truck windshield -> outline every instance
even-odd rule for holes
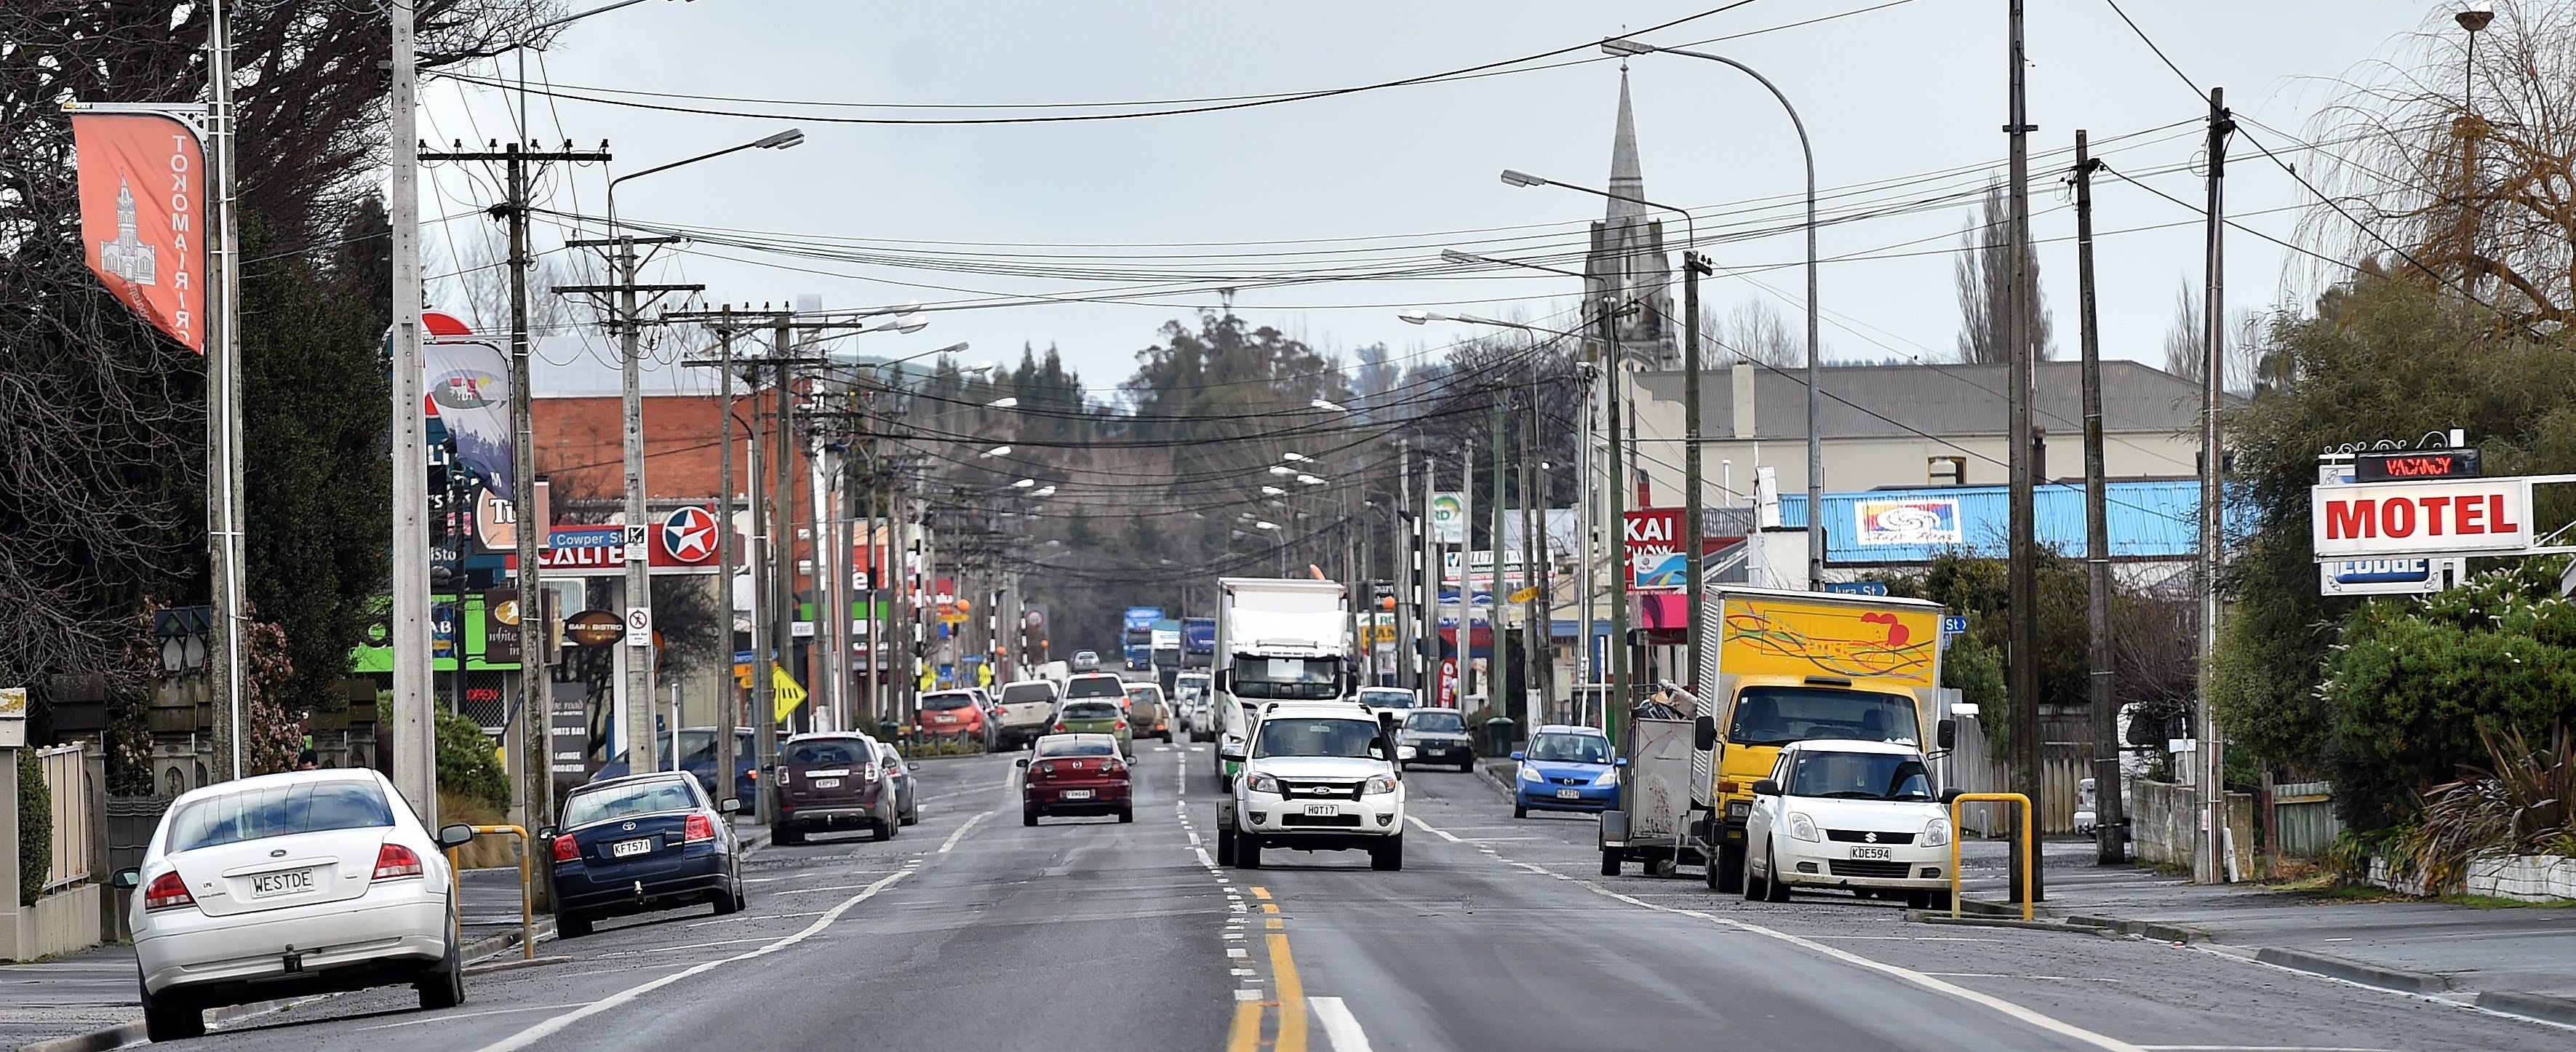
[[[1830,752],[1798,752],[1785,791],[1794,796],[1892,800],[1930,800],[1931,796],[1927,770],[1917,758],[1899,754]]]
[[[1377,749],[1379,727],[1372,721],[1342,718],[1293,718],[1263,720],[1258,729],[1253,757],[1304,757],[1383,758]]]
[[[1239,656],[1234,659],[1230,691],[1237,698],[1283,699],[1328,699],[1340,696],[1339,684],[1340,662],[1338,658],[1259,657]]]
[[[1914,744],[1921,742],[1912,698],[1900,695],[1817,687],[1750,687],[1737,698],[1726,741],[1736,745],[1775,746],[1815,738],[1837,738]]]

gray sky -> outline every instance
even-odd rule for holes
[[[1469,330],[1400,324],[1405,305],[1541,319],[1570,308],[1576,281],[1506,272],[1434,273],[1441,247],[1532,257],[1575,253],[1602,200],[1557,188],[1508,188],[1495,177],[1505,167],[1596,187],[1605,180],[1620,65],[1589,46],[1520,72],[1223,112],[1119,121],[931,127],[824,123],[816,116],[1021,116],[1062,111],[917,108],[1262,95],[1381,82],[1512,58],[1682,18],[1718,1],[1566,4],[1456,0],[1391,3],[866,4],[843,0],[659,0],[578,22],[529,72],[576,96],[615,90],[794,101],[777,104],[626,95],[636,101],[778,114],[746,119],[534,97],[529,104],[534,137],[612,143],[611,173],[629,172],[800,126],[808,140],[795,150],[742,152],[621,186],[619,212],[634,221],[723,229],[863,258],[812,258],[702,242],[684,247],[655,278],[706,282],[713,301],[778,301],[819,293],[827,305],[1038,303],[940,311],[925,333],[866,337],[868,350],[895,355],[969,339],[969,359],[1016,359],[1022,343],[1053,344],[1105,396],[1164,321],[1218,305],[1217,285],[1240,283],[1236,312],[1338,352],[1381,340],[1403,354],[1433,354]],[[1718,51],[1761,69],[1803,110],[1829,213],[1934,199],[1933,204],[1832,226],[1822,234],[1824,342],[1834,358],[1949,357],[1957,329],[1951,255],[1977,189],[2006,156],[2003,0],[1759,0],[1643,38]],[[1786,117],[1752,79],[1710,62],[1651,55],[1630,63],[1648,195],[1693,210],[1721,275],[1703,288],[1710,306],[1763,297],[1799,325],[1798,156]],[[2128,0],[2122,7],[2200,87],[2223,86],[2251,134],[2283,152],[2352,77],[2447,5],[2420,0]],[[2113,166],[2185,201],[2199,202],[2202,102],[2099,0],[2030,4],[2028,91],[2034,173],[2062,172],[2079,126]],[[2104,353],[2158,362],[2178,286],[2200,282],[2201,228],[2193,212],[2107,178],[2095,192]],[[2033,185],[2045,292],[2063,355],[2076,349],[2073,209],[2051,173]],[[2240,140],[2229,169],[2229,210],[2253,228],[2292,241],[2311,197]],[[2229,304],[2252,309],[2313,294],[2317,271],[2249,234],[2230,233]],[[425,139],[508,138],[510,105],[495,91],[445,80],[425,90]],[[439,166],[424,185],[424,218],[473,212],[493,199],[491,176],[470,166]],[[471,215],[439,225],[426,240],[431,275],[476,264],[494,225]],[[605,176],[597,166],[553,172],[542,208],[599,216]],[[1394,275],[1278,285],[1278,275]],[[556,248],[566,233],[540,226],[537,248]]]

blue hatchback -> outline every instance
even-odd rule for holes
[[[1619,805],[1619,769],[1627,760],[1615,757],[1607,737],[1599,729],[1566,725],[1544,725],[1531,737],[1524,750],[1510,754],[1518,768],[1515,778],[1514,817],[1525,818],[1529,810],[1604,811]]]
[[[569,938],[590,934],[595,920],[707,902],[720,915],[738,912],[746,903],[739,872],[738,843],[728,818],[738,801],[712,804],[695,779],[683,773],[657,772],[587,784],[572,791],[563,802],[561,829],[539,831],[549,851],[558,937]]]

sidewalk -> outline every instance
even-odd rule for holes
[[[2416,900],[2357,901],[2325,893],[2275,890],[2251,884],[2200,886],[2179,875],[2139,866],[2098,867],[2090,841],[2055,841],[2041,845],[2045,871],[2043,916],[2096,918],[2167,926],[2263,961],[2394,989],[2478,999],[2481,1005],[2532,1014],[2565,1011],[2543,1017],[2576,1024],[2576,908],[2513,907],[2489,908]],[[2002,904],[2006,894],[2006,847],[2001,841],[1973,840],[1963,843],[1962,877],[1968,901]],[[2489,1001],[2511,1001],[2514,993],[2562,1001],[2518,1008]]]

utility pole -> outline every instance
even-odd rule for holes
[[[1458,612],[1454,647],[1461,707],[1480,684],[1474,673],[1472,630],[1474,606],[1472,599],[1474,580],[1472,561],[1474,533],[1478,523],[1475,513],[1478,503],[1475,497],[1474,444],[1469,440],[1460,444],[1461,473],[1460,504],[1461,537],[1459,555]]]
[[[1399,583],[1394,587],[1399,597],[1395,606],[1397,646],[1410,654],[1395,667],[1397,685],[1420,690],[1420,649],[1415,644],[1410,613],[1419,596],[1418,584],[1412,574],[1419,546],[1413,542],[1410,530],[1413,524],[1412,449],[1409,436],[1399,436],[1398,492],[1393,525],[1404,542],[1397,547],[1398,556],[1393,562],[1404,571],[1392,575]]]
[[[1705,622],[1703,606],[1705,598],[1701,387],[1702,365],[1699,338],[1699,278],[1712,269],[1704,256],[1695,251],[1685,251],[1684,387],[1685,419],[1683,544],[1686,574],[1686,643],[1681,676],[1695,693],[1716,680],[1701,675]],[[1819,582],[1810,581],[1810,588],[1822,587]],[[1811,507],[1811,519],[1821,513]]]
[[[719,577],[718,602],[723,658],[730,668],[734,652],[734,575],[738,557],[735,551],[734,516],[734,377],[733,340],[737,332],[731,304],[724,305],[716,328],[719,339],[720,411],[720,440],[718,540]],[[735,792],[731,774],[738,769],[734,730],[740,717],[741,693],[726,676],[715,723],[720,797]],[[757,679],[760,671],[753,662],[750,678]],[[755,797],[766,795],[761,786],[755,785]],[[743,802],[745,806],[757,807],[755,802]]]
[[[2031,423],[2035,351],[2031,318],[2035,301],[2027,246],[2029,237],[2027,133],[2036,129],[2026,121],[2024,71],[2023,0],[2010,0],[2009,66],[2009,180],[2010,224],[2007,234],[2011,256],[2007,347],[2010,355],[2008,403],[2009,483],[2009,642],[2007,692],[2009,706],[2012,785],[2031,799],[2033,811],[2041,804],[2037,622],[2034,464]],[[2013,898],[2034,903],[2043,899],[2037,859],[2014,858],[2010,869]],[[2038,820],[2035,814],[2017,810],[2012,829]],[[2017,836],[2010,841],[2018,857],[2022,840]],[[2023,886],[2025,866],[2029,871],[2029,885]],[[1811,522],[1821,509],[1809,508]]]
[[[1507,477],[1508,441],[1505,429],[1505,392],[1499,386],[1492,390],[1489,405],[1489,430],[1492,458],[1490,473],[1492,501],[1489,592],[1491,603],[1488,666],[1488,702],[1497,715],[1510,716],[1515,710],[1513,696],[1516,692],[1506,655],[1503,619],[1506,597],[1504,571],[1508,515]],[[1526,731],[1526,719],[1515,721],[1515,733]]]
[[[528,238],[529,165],[541,163],[609,162],[606,144],[596,151],[575,150],[568,141],[560,150],[546,151],[512,141],[501,150],[422,153],[424,162],[497,161],[505,166],[505,199],[500,207],[508,232],[512,441],[512,502],[517,566],[515,588],[521,612],[517,629],[521,659],[518,706],[521,714],[521,825],[530,830],[551,823],[553,787],[551,740],[552,701],[546,651],[546,611],[539,563],[550,526],[537,506],[533,424],[533,390],[527,274],[532,262]]]
[[[1537,407],[1535,398],[1525,399],[1520,422],[1522,456],[1516,472],[1520,486],[1522,531],[1521,558],[1523,569],[1521,588],[1529,594],[1523,602],[1523,696],[1538,701],[1538,711],[1530,713],[1529,726],[1547,722],[1550,698],[1544,676],[1546,648],[1552,644],[1552,627],[1541,599],[1546,569],[1540,561],[1542,512],[1538,511],[1536,423]]]
[[[2126,827],[2120,757],[2120,729],[2113,687],[2110,616],[2111,587],[2107,519],[2107,491],[2090,181],[2099,163],[2090,156],[2086,131],[2075,132],[2075,181],[2077,214],[2084,433],[2089,675],[2088,690],[2095,750],[2092,766],[2095,780],[2097,861],[2106,866],[2125,862]]]
[[[2204,839],[2195,855],[2195,879],[2204,884],[2224,883],[2229,880],[2223,860],[2228,828],[2225,804],[2223,745],[2210,702],[2219,605],[2216,576],[2222,560],[2221,503],[2225,456],[2220,416],[2224,394],[2226,330],[2223,309],[2223,179],[2227,141],[2234,126],[2220,87],[2209,93],[2204,321],[2206,325],[2200,478],[2200,671],[2195,710],[2196,760]]]
[[[422,406],[422,295],[419,247],[417,85],[413,8],[408,4],[391,7],[390,162],[392,413],[392,642],[395,656],[391,695],[395,783],[425,824],[437,824],[435,744],[431,711],[431,633],[428,596],[427,445]],[[232,691],[240,690],[238,623],[230,616],[219,619],[227,636],[227,671],[233,676]],[[215,563],[219,598],[230,598],[238,584],[227,572],[237,568],[228,547]],[[228,413],[217,436],[219,448],[230,445],[232,422]],[[227,541],[238,522],[218,520],[218,542]],[[215,486],[230,487],[229,469],[213,481]],[[236,382],[229,368],[219,386],[227,390]],[[229,735],[236,751],[240,735]]]
[[[772,337],[774,411],[772,419],[775,440],[773,473],[768,496],[773,505],[767,521],[773,536],[769,598],[772,608],[768,624],[775,661],[782,667],[793,663],[794,573],[792,455],[792,350],[790,345],[792,313],[783,310],[773,320]],[[777,772],[777,716],[774,702],[755,714],[755,753],[759,784],[769,784]],[[809,705],[816,695],[808,690]],[[768,675],[765,668],[755,674]]]
[[[1628,645],[1628,597],[1631,566],[1626,553],[1625,516],[1626,494],[1621,462],[1621,380],[1625,371],[1624,354],[1616,326],[1614,299],[1605,295],[1598,306],[1607,380],[1603,390],[1607,436],[1606,478],[1608,504],[1604,531],[1614,538],[1610,543],[1611,566],[1609,596],[1612,630],[1608,648],[1612,688],[1605,709],[1606,732],[1614,747],[1629,747],[1624,738],[1632,697]],[[1590,612],[1585,615],[1585,646],[1589,646]]]

